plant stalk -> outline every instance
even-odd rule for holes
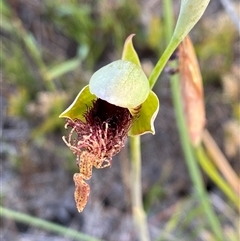
[[[140,140],[140,136],[133,136],[135,137],[130,137],[131,159],[131,170],[132,178],[131,193],[132,209],[133,217],[136,228],[138,232],[139,238],[140,241],[150,241],[146,215],[143,207],[142,196],[141,174],[141,153]]]
[[[171,77],[171,83],[172,95],[177,125],[180,137],[180,139],[186,162],[188,167],[190,176],[192,180],[198,198],[202,204],[207,217],[208,217],[209,223],[215,235],[217,240],[223,241],[224,237],[222,231],[221,226],[217,217],[213,210],[206,193],[203,181],[199,167],[196,161],[192,146],[191,145],[189,137],[186,123],[183,112],[180,91],[180,85],[179,76],[176,74]]]
[[[179,76],[175,74],[176,75],[171,76],[171,84],[172,96],[174,107],[175,114],[176,118],[176,122],[178,129],[181,143],[185,158],[186,163],[188,167],[190,176],[192,180],[194,186],[198,197],[204,208],[205,213],[208,218],[210,225],[215,235],[217,240],[223,240],[223,238],[221,226],[217,217],[213,210],[206,193],[203,181],[199,167],[196,161],[192,146],[191,145],[188,133],[186,122],[184,116],[182,105],[180,90],[180,85]],[[149,79],[151,88],[155,85],[158,77],[161,73],[168,60],[179,44],[178,41],[170,37],[173,32],[173,19],[174,17],[172,9],[172,0],[164,0],[164,9],[165,13],[164,22],[167,29],[166,32],[166,39],[170,42],[165,51],[159,60],[154,69]],[[177,66],[173,66],[174,68]]]

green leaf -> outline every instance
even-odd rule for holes
[[[73,120],[77,118],[83,121],[85,120],[84,118],[84,114],[91,105],[92,107],[92,101],[97,99],[97,97],[95,95],[91,94],[89,90],[89,86],[87,85],[82,89],[73,102],[59,117],[60,118],[69,118]]]
[[[138,56],[133,46],[132,39],[135,35],[136,34],[132,34],[126,39],[123,50],[122,57],[123,60],[127,60],[141,67],[141,64]]]
[[[140,135],[147,133],[150,133],[155,134],[154,123],[154,121],[156,117],[159,110],[159,102],[158,98],[154,92],[152,91],[151,90],[148,97],[142,105],[141,110],[140,108],[139,118],[135,120],[128,134],[131,136]]]
[[[199,20],[205,11],[210,1],[211,0],[181,0],[181,4],[180,11],[176,26],[174,31],[173,38],[173,39],[177,39],[180,43],[182,41],[194,26]]]
[[[205,172],[209,177],[209,178],[213,180],[213,181],[236,206],[237,208],[239,204],[239,200],[238,197],[234,192],[229,185],[229,184],[219,173],[217,169],[210,158],[207,155],[202,146],[197,146],[199,147],[195,148],[196,155],[201,166]]]
[[[53,79],[63,75],[67,73],[68,72],[75,70],[80,64],[80,59],[78,58],[73,58],[75,59],[68,60],[56,65],[57,66],[55,66],[48,70],[47,71],[45,74],[47,79],[49,80],[53,80]]]
[[[183,40],[190,31],[199,20],[207,7],[210,0],[181,0],[181,3],[180,12],[174,32],[169,44],[168,45],[161,57],[155,66],[149,78],[150,88],[154,88],[153,87],[158,79],[158,78],[166,64],[169,59],[182,40]]]

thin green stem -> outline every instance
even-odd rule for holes
[[[189,173],[195,188],[197,196],[202,204],[207,217],[208,217],[209,223],[215,235],[217,240],[225,240],[222,231],[221,226],[217,217],[213,210],[206,193],[203,181],[199,167],[196,161],[192,146],[191,146],[187,128],[183,112],[181,99],[180,90],[179,76],[174,74],[171,78],[171,83],[172,95],[177,125],[180,136],[181,143],[183,150],[185,158],[189,171]]]
[[[173,9],[172,1],[170,0],[163,0],[164,15],[163,18],[164,16],[165,37],[167,41],[170,41],[172,37],[174,29],[173,28],[174,24]]]
[[[165,50],[163,54],[155,66],[149,78],[150,89],[151,87],[151,90],[157,81],[160,75],[167,62],[177,47],[179,43],[174,39],[173,38]]]
[[[200,170],[196,161],[192,146],[191,145],[186,124],[182,107],[181,97],[180,93],[180,89],[179,76],[175,75],[171,77],[171,81],[172,97],[173,101],[177,127],[180,135],[180,139],[184,154],[185,158],[189,171],[190,175],[198,197],[203,206],[204,210],[209,221],[211,227],[218,241],[219,240],[223,240],[223,236],[221,230],[221,226],[218,219],[213,210],[206,193],[203,181]],[[166,15],[165,19],[166,28],[170,28],[166,32],[166,37],[170,42],[168,46],[156,65],[149,79],[151,88],[154,86],[157,80],[168,60],[181,41],[177,39],[171,38],[171,33],[173,33],[173,26],[170,25],[173,23],[173,14],[170,0],[164,0],[164,7],[166,7]]]
[[[136,136],[134,137],[130,137],[131,159],[131,166],[132,182],[131,193],[132,207],[133,217],[136,227],[137,232],[138,230],[139,240],[142,241],[149,241],[150,239],[148,231],[148,228],[146,215],[143,207],[142,198],[141,174],[141,153],[140,140],[140,136]]]
[[[4,207],[0,206],[0,216],[27,224],[28,225],[34,226],[51,232],[54,232],[65,237],[67,237],[75,240],[84,241],[100,241],[100,240],[72,229],[61,226],[45,220],[30,216],[26,214],[11,210]]]
[[[163,3],[164,11],[165,15],[164,13],[165,38],[168,44],[167,47],[157,63],[154,68],[149,78],[150,88],[154,88],[153,87],[157,81],[157,80],[166,64],[169,59],[178,46],[180,42],[175,37],[174,39],[173,33],[174,29],[173,28],[174,21],[173,14],[173,10],[172,1],[170,0],[164,0]]]

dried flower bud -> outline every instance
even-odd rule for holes
[[[179,47],[179,71],[181,83],[181,90],[183,107],[189,133],[192,144],[196,147],[201,141],[203,132],[205,124],[205,114],[203,90],[202,83],[202,79],[198,63],[192,43],[189,37],[186,37]]]

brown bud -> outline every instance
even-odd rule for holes
[[[179,46],[179,70],[181,85],[181,91],[183,107],[191,142],[192,142],[193,146],[197,146],[201,141],[204,128],[206,122],[205,118],[204,97],[202,83],[202,79],[198,63],[194,49],[193,45],[188,35]]]

